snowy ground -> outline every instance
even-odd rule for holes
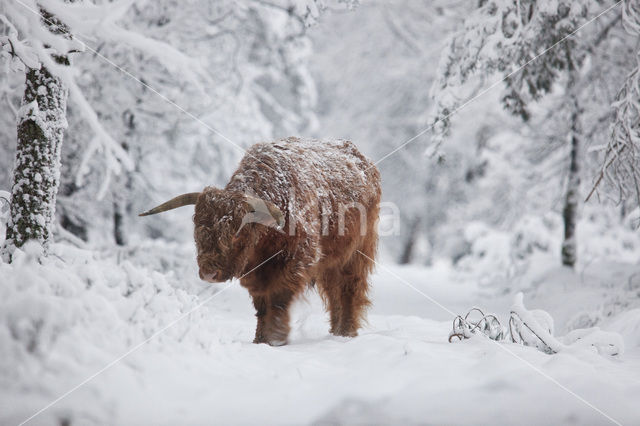
[[[57,245],[51,258],[42,266],[26,253],[10,265],[0,264],[0,368],[0,424],[19,424],[79,384],[84,384],[30,420],[28,424],[157,424],[536,424],[638,424],[640,420],[640,311],[627,301],[636,299],[640,281],[634,278],[632,265],[593,265],[577,274],[548,267],[524,292],[527,307],[547,309],[556,319],[557,335],[578,324],[589,325],[590,318],[606,329],[622,333],[627,348],[623,356],[607,357],[585,348],[549,356],[533,348],[479,338],[456,343],[446,342],[454,314],[463,313],[476,304],[496,312],[505,323],[514,292],[501,295],[463,279],[443,262],[431,267],[380,266],[373,278],[373,302],[368,325],[356,339],[332,337],[319,298],[312,292],[296,304],[289,346],[277,347],[250,344],[256,324],[247,292],[235,283],[212,286],[197,280],[191,246],[146,243],[113,256]],[[616,280],[624,280],[625,292],[609,290]]]

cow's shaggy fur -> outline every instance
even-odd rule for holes
[[[208,187],[198,196],[195,208],[195,237],[201,278],[215,283],[237,277],[252,297],[258,317],[254,343],[286,344],[289,331],[289,309],[294,298],[302,293],[307,285],[316,284],[330,314],[331,333],[343,336],[355,336],[364,319],[366,309],[370,302],[368,298],[368,275],[372,269],[377,243],[376,227],[381,193],[379,172],[374,165],[363,156],[351,142],[306,140],[289,138],[278,142],[257,144],[251,147],[224,189]],[[246,202],[246,194],[265,200],[269,206],[276,205],[285,217],[283,230],[259,223],[249,223],[241,227],[242,218],[253,210]]]

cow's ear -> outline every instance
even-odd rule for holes
[[[285,223],[285,219],[283,214],[277,206],[271,202],[249,195],[245,195],[245,202],[248,208],[248,212],[244,216],[240,227],[237,232],[239,232],[246,223],[259,223],[265,226],[273,227],[279,230],[283,230]]]

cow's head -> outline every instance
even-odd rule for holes
[[[258,241],[265,229],[263,226],[251,225],[255,223],[281,230],[284,226],[284,217],[279,208],[270,202],[241,192],[224,190],[207,186],[202,192],[183,194],[139,215],[143,216],[155,214],[183,206],[195,204],[194,225],[194,235],[198,253],[197,260],[201,279],[211,282],[222,282],[240,274],[248,259],[249,251]]]

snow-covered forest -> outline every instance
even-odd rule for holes
[[[1,0],[0,9],[0,424],[56,425],[205,424],[461,424],[640,424],[640,371],[640,1],[631,0]],[[184,193],[171,203],[183,207],[157,214],[148,210]],[[266,246],[273,256],[248,256]],[[368,310],[361,323],[355,300]]]

